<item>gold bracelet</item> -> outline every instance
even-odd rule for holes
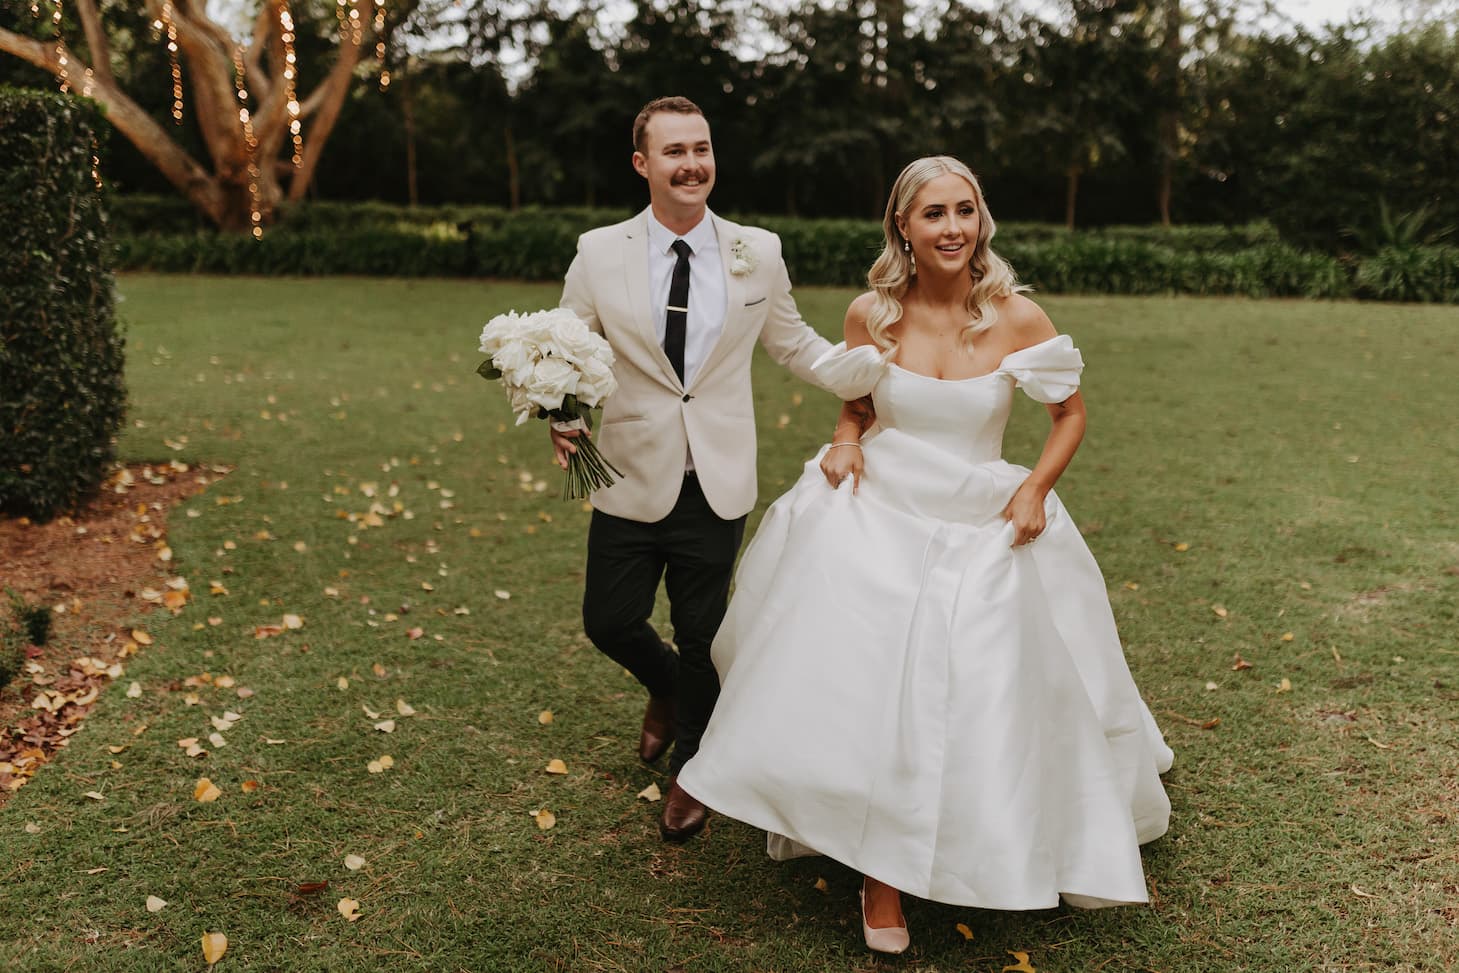
[[[842,442],[840,443],[832,443],[828,448],[828,450],[844,446],[852,446],[859,449],[863,449],[859,443],[851,442]]]

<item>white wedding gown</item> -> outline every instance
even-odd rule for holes
[[[682,788],[714,810],[768,831],[772,857],[817,852],[912,895],[949,904],[1009,910],[1072,905],[1095,907],[1148,901],[1138,846],[1165,833],[1171,808],[1159,777],[1173,757],[1138,692],[1123,657],[1102,576],[1070,515],[1052,492],[1046,500],[1047,528],[1031,545],[1012,549],[1012,527],[1000,514],[1029,471],[999,458],[1015,386],[1044,403],[1063,401],[1077,389],[1083,360],[1069,337],[1060,336],[1007,356],[994,373],[964,381],[939,380],[900,369],[872,346],[832,349],[813,366],[820,378],[846,400],[872,393],[879,422],[864,438],[865,477],[856,496],[848,482],[833,490],[813,459],[798,482],[769,508],[737,571],[735,594],[712,649],[723,689],[699,751],[677,778]]]

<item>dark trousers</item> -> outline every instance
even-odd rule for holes
[[[734,563],[743,535],[746,518],[719,519],[705,499],[695,474],[687,474],[674,509],[661,522],[643,523],[593,511],[590,528],[583,612],[585,632],[597,648],[635,676],[654,695],[675,698],[675,746],[669,763],[673,775],[695,754],[719,693],[719,682],[710,657],[711,644],[725,613]],[[661,577],[666,585],[677,657],[649,623]]]

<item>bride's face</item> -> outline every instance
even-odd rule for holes
[[[969,182],[959,175],[946,173],[927,182],[898,217],[898,224],[916,259],[919,274],[929,272],[962,273],[968,267],[979,234],[980,222],[975,190]]]

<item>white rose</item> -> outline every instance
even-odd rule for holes
[[[515,337],[518,329],[519,317],[514,311],[496,316],[489,320],[482,330],[479,351],[494,356],[503,343]]]
[[[533,345],[542,346],[551,340],[554,328],[554,317],[555,311],[539,311],[522,317],[518,320],[516,337]],[[575,315],[567,313],[575,319]]]
[[[534,411],[531,403],[528,398],[526,389],[521,387],[509,387],[511,409],[517,416],[516,425],[520,426],[528,421]]]
[[[493,365],[503,373],[503,378],[510,386],[524,386],[530,382],[534,373],[534,367],[538,360],[533,348],[523,341],[514,338],[503,343],[492,358]]]
[[[547,410],[555,410],[561,408],[564,396],[576,393],[580,374],[573,365],[559,358],[545,358],[534,366],[532,377],[525,385],[529,401]]]
[[[557,354],[577,364],[581,364],[591,358],[597,350],[602,339],[596,336],[584,323],[575,318],[570,322],[565,322],[555,329],[551,344]]]
[[[616,379],[610,367],[598,358],[588,358],[580,367],[581,373],[576,394],[581,402],[590,406],[597,406],[617,388]]]

